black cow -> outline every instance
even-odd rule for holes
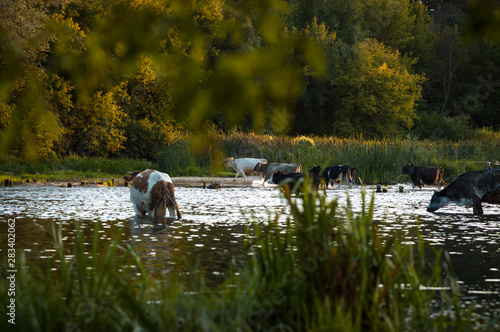
[[[490,170],[485,170],[469,172],[461,174],[457,179],[442,190],[434,193],[426,211],[433,212],[446,205],[452,203],[462,206],[468,206],[472,205],[474,214],[483,214],[481,202],[496,204],[500,204],[500,169],[494,169]]]
[[[305,175],[304,173],[284,173],[281,171],[277,171],[272,174],[272,175],[268,182],[270,184],[277,184],[283,187],[286,186],[290,189],[291,192],[298,189],[296,187],[299,181],[304,179]]]
[[[319,166],[314,166],[310,168],[308,172],[313,178],[313,182],[314,186],[316,189],[319,188],[320,182],[321,182],[320,179],[322,175],[320,175],[321,169],[321,167]]]
[[[402,174],[407,174],[411,177],[413,184],[421,189],[423,184],[432,185],[438,185],[438,189],[440,189],[442,185],[446,185],[442,178],[444,173],[444,169],[438,166],[433,167],[425,166],[415,166],[412,164],[406,164],[402,170]]]

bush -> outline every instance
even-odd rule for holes
[[[179,175],[182,171],[196,166],[195,158],[191,152],[190,145],[190,141],[183,139],[177,141],[168,147],[159,154],[157,163],[158,165],[158,171],[165,172],[171,175]]]

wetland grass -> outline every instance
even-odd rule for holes
[[[213,159],[213,154],[204,150],[199,153],[193,153],[189,148],[195,144],[188,144],[199,140],[199,138],[185,138],[182,142],[174,144],[159,155],[159,169],[168,173],[182,171],[183,167],[193,170],[197,168],[205,169],[220,168],[224,157],[244,157],[265,158],[268,162],[301,163],[305,172],[314,165],[349,165],[356,168],[361,179],[368,184],[392,184],[411,181],[409,176],[400,174],[404,165],[408,163],[425,166],[442,166],[445,170],[444,177],[446,182],[450,182],[459,175],[467,171],[483,169],[486,161],[500,160],[500,141],[485,135],[482,139],[454,142],[448,141],[408,140],[371,140],[329,137],[301,137],[260,135],[249,133],[235,133],[230,135],[220,134],[213,134],[210,139],[211,144],[218,147],[223,156]]]
[[[0,330],[49,331],[75,330],[130,331],[252,331],[256,330],[315,331],[326,330],[379,331],[466,330],[474,327],[466,313],[458,304],[458,289],[452,275],[438,251],[431,262],[425,260],[423,239],[412,245],[403,245],[397,236],[381,239],[377,232],[377,225],[372,218],[374,200],[364,199],[362,213],[354,214],[349,207],[340,208],[335,201],[330,202],[311,188],[303,188],[303,193],[297,197],[285,196],[290,212],[286,227],[278,226],[270,215],[268,225],[249,227],[245,247],[247,258],[237,271],[230,271],[227,281],[215,289],[208,288],[202,277],[195,273],[185,276],[164,275],[155,279],[149,279],[133,248],[118,237],[111,241],[107,251],[98,252],[99,223],[96,223],[95,231],[86,238],[81,230],[77,232],[76,243],[67,249],[61,229],[53,223],[51,231],[47,231],[57,252],[50,266],[39,266],[35,263],[27,263],[24,252],[17,251],[16,300],[16,325],[7,324],[7,319],[0,320]],[[4,295],[8,287],[6,258],[4,254],[0,290]]]

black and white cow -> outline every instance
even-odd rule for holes
[[[339,181],[339,188],[342,183],[342,179],[347,183],[349,187],[352,187],[351,168],[349,165],[339,165],[335,166],[326,167],[321,174],[325,181],[326,188],[328,187],[330,180],[333,180],[334,182]],[[309,172],[318,174],[321,170],[320,166],[314,166],[308,170]]]

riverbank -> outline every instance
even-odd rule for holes
[[[12,180],[12,186],[45,186],[68,187],[102,187],[129,186],[123,178],[114,178],[110,177],[102,178],[94,178],[90,179],[86,178],[79,180],[72,179],[68,180],[40,180],[29,178],[24,179],[18,178],[12,179],[2,175],[0,186],[11,186],[5,180]],[[263,184],[259,176],[248,176],[246,181],[241,176],[234,180],[234,177],[215,177],[217,176],[197,177],[172,177],[172,181],[175,186],[192,187],[211,187],[219,185],[225,187],[255,186]]]

